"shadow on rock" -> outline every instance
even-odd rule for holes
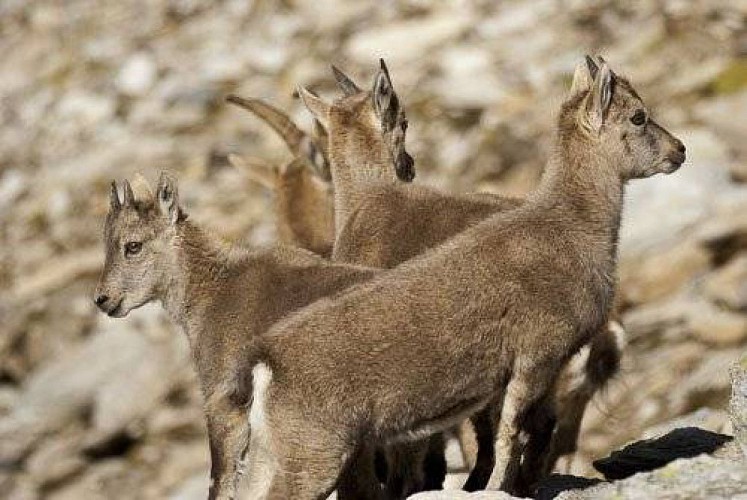
[[[705,453],[712,453],[734,437],[694,427],[687,427],[674,430],[658,438],[640,441],[627,446],[621,450],[613,452],[610,456],[596,461],[592,465],[604,475],[607,480],[616,480],[626,478],[640,472],[647,472],[662,467],[676,459],[693,457]]]

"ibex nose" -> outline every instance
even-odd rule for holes
[[[101,294],[95,297],[94,301],[96,305],[100,307],[101,306],[107,302],[109,298],[107,295]]]
[[[678,141],[677,150],[682,153],[684,154],[686,151],[686,146],[680,141]]]

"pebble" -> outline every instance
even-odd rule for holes
[[[131,55],[121,68],[116,79],[116,85],[118,90],[123,94],[129,96],[141,96],[148,92],[155,83],[157,75],[157,66],[155,61],[152,56],[143,52]]]

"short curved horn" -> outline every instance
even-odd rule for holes
[[[357,94],[361,92],[361,89],[343,72],[332,63],[331,69],[338,85],[345,95],[349,96]]]
[[[113,211],[118,211],[121,207],[121,201],[120,201],[117,189],[116,181],[112,181],[110,189],[110,209]]]
[[[130,207],[134,206],[135,200],[134,194],[131,186],[128,180],[125,180],[123,184],[124,188],[123,189],[124,196],[123,197],[123,205]]]
[[[226,101],[243,108],[249,111],[264,121],[278,133],[294,155],[298,155],[302,152],[300,148],[303,140],[307,135],[293,123],[287,115],[273,106],[255,98],[243,98],[233,94],[226,97]]]
[[[152,203],[154,200],[154,196],[151,190],[150,186],[148,182],[142,174],[138,172],[133,178],[131,185],[136,200],[148,203]]]

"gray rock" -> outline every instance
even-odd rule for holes
[[[747,497],[747,467],[741,462],[703,455],[689,459],[678,459],[655,471],[637,474],[624,480],[599,484],[583,490],[570,490],[562,493],[555,498],[559,500],[598,500],[637,499],[700,500],[704,499],[721,500],[743,498]]]
[[[93,439],[101,440],[119,431],[133,419],[146,414],[170,385],[175,383],[173,373],[168,370],[164,373],[162,368],[178,366],[178,360],[188,358],[175,342],[154,341],[139,333],[143,321],[131,318],[124,320],[112,320],[102,316],[99,331],[84,344],[61,359],[47,365],[29,380],[22,395],[4,420],[0,422],[0,462],[16,462],[40,438],[64,427],[70,422],[92,409],[95,433]],[[152,332],[158,321],[152,314],[149,328]],[[142,319],[148,319],[148,314],[142,314]],[[153,366],[160,366],[161,370],[155,370]]]
[[[507,493],[500,491],[481,491],[470,493],[464,491],[454,490],[445,490],[441,491],[436,491],[420,493],[410,496],[408,500],[511,500],[521,497],[515,497]]]
[[[725,349],[711,349],[708,356],[701,356],[684,377],[680,377],[670,382],[672,386],[666,397],[670,410],[677,414],[691,411],[694,406],[708,406],[718,408],[724,408],[728,400],[728,396],[731,386],[728,372],[725,368],[739,358],[742,348],[736,347]]]
[[[13,201],[21,194],[26,187],[27,184],[26,177],[21,171],[13,169],[5,171],[0,179],[0,210],[10,206]]]
[[[645,439],[652,439],[666,434],[678,428],[689,427],[695,427],[709,431],[726,434],[731,434],[725,429],[729,428],[729,417],[727,411],[709,408],[701,408],[691,413],[675,418],[671,420],[654,426],[646,430],[642,436]]]
[[[81,448],[81,432],[77,430],[63,436],[56,436],[47,441],[26,460],[26,469],[40,486],[44,487],[60,483],[83,470],[87,463],[86,459],[80,454]]]
[[[694,111],[695,115],[723,138],[733,148],[743,154],[747,154],[747,146],[743,138],[747,135],[747,117],[739,113],[734,113],[734,109],[743,109],[747,104],[747,92],[743,91],[738,93],[719,97],[705,101],[695,106]]]
[[[733,424],[735,437],[740,445],[745,458],[747,458],[747,353],[740,360],[731,367],[730,371],[732,382],[732,392],[729,404],[729,411]]]
[[[711,275],[705,280],[703,288],[706,295],[712,300],[718,303],[723,304],[733,310],[742,310],[747,309],[747,252],[737,257]]]
[[[706,300],[691,293],[676,296],[669,300],[647,304],[632,310],[624,315],[624,323],[631,339],[667,339],[671,340],[692,338],[711,345],[724,347],[739,344],[747,338],[747,316],[721,308]]]
[[[633,259],[624,259],[621,263],[619,273],[626,300],[638,304],[645,304],[650,303],[677,292],[694,280],[706,273],[711,267],[711,256],[705,247],[690,239],[677,244],[669,245],[655,252],[645,253],[639,258]]]
[[[461,33],[468,28],[472,17],[460,9],[423,18],[392,23],[385,27],[376,26],[375,28],[357,33],[351,37],[346,46],[346,52],[348,56],[362,64],[370,65],[372,58],[380,56],[386,58],[390,64],[403,64],[420,59],[423,55],[449,40],[456,38]]]
[[[56,111],[57,117],[61,122],[81,128],[91,127],[111,119],[116,109],[116,101],[110,96],[79,89],[73,89],[64,95],[58,102]]]

